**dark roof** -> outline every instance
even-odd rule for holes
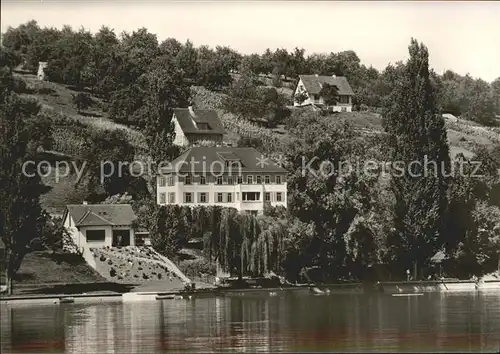
[[[77,226],[93,226],[116,225],[131,225],[136,218],[136,216],[130,204],[98,204],[88,205],[80,204],[78,205],[68,205],[65,214],[69,213]]]
[[[169,165],[161,170],[162,173],[181,172],[186,173],[193,172],[209,174],[212,173],[219,173],[224,170],[229,171],[225,166],[225,161],[230,160],[238,160],[242,165],[241,172],[270,172],[287,173],[285,169],[279,166],[254,148],[250,147],[191,147],[182,154]],[[230,171],[234,174],[238,174],[239,168],[235,167]],[[232,157],[230,159],[224,158],[228,156]]]
[[[321,90],[324,83],[337,86],[339,95],[354,95],[354,93],[346,78],[342,76],[335,76],[337,77],[329,76],[303,75],[298,75],[308,93],[311,94],[318,94]]]
[[[193,116],[188,108],[175,108],[174,111],[174,115],[177,119],[178,123],[185,134],[225,134],[225,131],[216,111],[212,110],[208,110],[194,109],[193,111],[194,115]],[[209,125],[209,130],[199,129],[196,127],[194,122],[199,123],[205,123]]]

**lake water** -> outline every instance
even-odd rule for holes
[[[263,351],[303,351],[404,352],[415,351],[500,352],[500,294],[474,293],[427,293],[422,296],[406,297],[393,297],[388,294],[363,295],[349,294],[312,295],[305,292],[281,291],[276,297],[267,292],[241,293],[223,297],[203,298],[192,300],[169,300],[139,303],[110,302],[97,304],[71,304],[35,306],[1,305],[1,353],[22,352],[119,353],[177,351],[207,352],[216,351],[248,352]]]

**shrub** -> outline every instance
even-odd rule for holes
[[[109,272],[109,273],[111,277],[115,277],[116,275],[116,270],[113,268],[111,268]]]
[[[189,260],[183,261],[178,264],[179,268],[186,276],[190,277],[199,276],[202,274],[212,275],[216,275],[216,268],[215,263],[211,263],[204,259],[198,259],[196,260]]]

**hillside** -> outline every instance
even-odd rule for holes
[[[489,146],[500,143],[500,128],[496,127],[484,127],[474,122],[461,119],[455,120],[446,119],[446,123],[450,152],[452,156],[462,153],[466,156],[473,156],[475,149],[479,146]],[[223,112],[221,108],[224,94],[210,91],[202,87],[192,87],[193,100],[198,108],[217,109],[225,127],[230,132],[228,141],[235,142],[242,135],[250,135],[253,131],[257,134],[262,134],[272,140],[279,140],[284,141],[290,138],[287,132],[281,127],[272,130],[260,128],[245,121],[238,126],[233,123],[239,119],[232,114]],[[382,118],[379,114],[371,112],[362,112],[357,111],[332,114],[332,119],[345,120],[351,123],[362,133],[378,133],[383,131],[382,122]]]
[[[37,79],[36,75],[17,72],[15,76],[22,79],[27,85],[27,92],[22,96],[35,98],[42,105],[42,111],[54,120],[57,134],[54,134],[55,144],[55,150],[61,153],[71,153],[77,151],[81,147],[71,144],[77,144],[79,140],[74,131],[80,124],[101,130],[109,130],[120,129],[125,132],[131,144],[139,151],[146,148],[143,135],[139,132],[122,124],[118,124],[110,120],[104,110],[103,102],[95,96],[91,96],[93,103],[90,109],[80,113],[79,114],[72,102],[73,96],[79,93],[70,86],[47,81],[41,81]]]
[[[120,129],[124,131],[131,144],[136,148],[136,157],[142,156],[146,148],[143,135],[139,132],[127,126],[113,122],[109,118],[102,101],[96,97],[92,97],[94,103],[90,109],[79,114],[71,101],[76,93],[71,86],[45,81],[39,81],[34,74],[18,73],[15,75],[27,83],[27,92],[23,95],[35,98],[42,106],[42,110],[54,120],[54,151],[71,156],[80,151],[82,142],[78,132],[80,124],[98,130],[109,130]],[[251,123],[223,110],[222,105],[224,97],[223,93],[211,91],[199,86],[192,86],[191,91],[193,103],[198,108],[213,109],[217,110],[227,132],[225,142],[235,147],[241,136],[258,137],[266,141],[262,151],[270,155],[284,151],[287,142],[294,140],[282,124],[274,129],[267,129]],[[446,123],[451,156],[461,153],[471,157],[478,146],[490,146],[496,143],[500,143],[500,128],[489,128],[470,121],[446,119]],[[56,184],[54,180],[54,173],[44,178],[44,182],[54,188],[42,197],[42,205],[48,210],[54,213],[61,213],[65,204],[81,201],[80,193],[75,187],[75,178],[71,176],[63,178]],[[350,121],[361,134],[382,133],[382,118],[379,114],[370,112],[332,113],[332,119]],[[285,87],[280,89],[285,94],[291,94],[290,88]],[[270,85],[267,81],[262,84]]]

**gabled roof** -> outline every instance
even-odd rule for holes
[[[229,172],[229,168],[225,167],[225,161],[237,161],[241,164],[241,168],[235,167],[231,168],[231,173],[236,175],[240,172],[265,172],[288,173],[285,169],[279,166],[254,148],[250,147],[191,147],[182,154],[169,165],[161,169],[160,173],[170,173],[174,172],[191,173],[202,173],[208,175],[212,173]]]
[[[96,204],[90,205],[81,204],[77,205],[67,205],[63,220],[68,213],[73,219],[75,226],[104,226],[108,225],[112,226],[119,225],[131,225],[136,218],[136,216],[130,204]]]
[[[457,120],[457,117],[452,114],[448,113],[446,113],[442,114],[442,116],[443,118]]]
[[[212,110],[207,110],[195,109],[191,112],[189,108],[174,108],[174,115],[177,119],[178,123],[185,134],[225,134],[225,131],[216,111]],[[195,123],[205,123],[209,125],[209,130],[199,129],[195,126]]]
[[[337,86],[339,95],[354,95],[354,93],[346,78],[342,76],[327,76],[305,75],[298,75],[308,93],[311,94],[318,94],[321,90],[323,86],[321,85],[325,84],[333,85]]]

